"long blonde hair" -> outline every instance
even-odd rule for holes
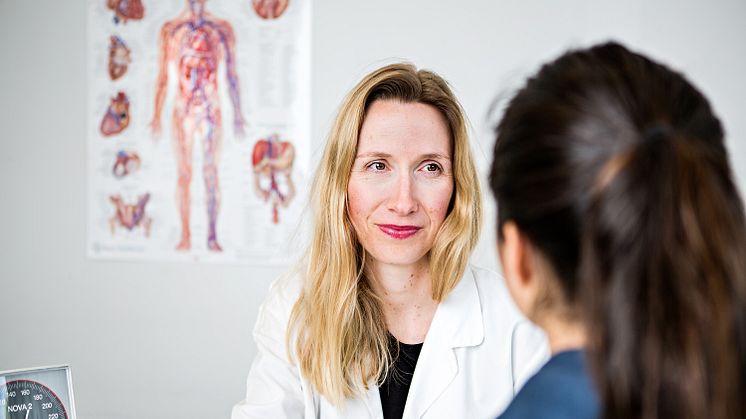
[[[478,177],[468,142],[468,132],[463,110],[446,82],[439,76],[429,71],[416,69],[412,64],[392,64],[379,69],[366,76],[348,95],[340,108],[314,179],[311,194],[314,224],[303,288],[291,314],[287,337],[288,352],[295,355],[303,375],[314,387],[316,391],[338,406],[347,398],[360,394],[373,382],[380,383],[385,377],[392,359],[389,349],[387,331],[379,300],[364,276],[365,252],[357,239],[347,211],[347,186],[357,147],[359,133],[368,107],[374,100],[395,100],[407,103],[418,102],[433,106],[442,113],[450,128],[453,154],[454,192],[447,216],[438,233],[429,255],[433,299],[440,303],[457,284],[464,273],[470,255],[478,239],[481,221],[481,196]]]

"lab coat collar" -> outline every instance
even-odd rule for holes
[[[427,410],[445,390],[457,375],[459,367],[453,348],[467,347],[479,345],[484,340],[484,330],[481,305],[477,285],[471,268],[467,267],[466,272],[459,283],[438,307],[425,340],[412,381],[403,417],[407,419],[414,418],[421,418]]]

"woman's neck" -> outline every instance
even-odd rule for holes
[[[539,325],[544,331],[547,336],[551,353],[554,354],[569,350],[583,349],[585,347],[587,340],[586,330],[582,322],[576,321],[567,321],[555,318],[553,319],[547,319],[540,323]]]
[[[427,258],[422,260],[412,265],[393,265],[376,262],[369,264],[366,270],[366,276],[374,292],[382,302],[382,307],[387,327],[390,333],[401,342],[410,344],[423,342],[428,330],[438,304],[432,297],[432,285]]]

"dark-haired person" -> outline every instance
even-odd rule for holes
[[[614,42],[568,53],[542,67],[511,100],[499,125],[490,180],[498,205],[498,246],[509,290],[522,311],[547,333],[553,357],[521,390],[501,418],[626,418],[729,419],[746,417],[746,231],[743,205],[731,173],[721,125],[704,96],[678,73]]]

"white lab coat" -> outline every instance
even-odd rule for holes
[[[404,410],[403,419],[424,419],[493,418],[502,412],[522,384],[544,363],[549,354],[544,335],[520,315],[509,296],[503,281],[495,272],[469,267],[458,285],[437,308],[418,360]],[[267,298],[261,307],[254,331],[258,352],[248,376],[246,398],[232,409],[232,419],[351,418],[358,419],[379,419],[383,417],[378,388],[372,384],[366,394],[346,401],[342,408],[337,408],[314,390],[308,381],[301,376],[299,368],[288,361],[285,346],[285,335],[290,311],[298,295],[301,285],[299,279],[291,277],[274,283]]]

